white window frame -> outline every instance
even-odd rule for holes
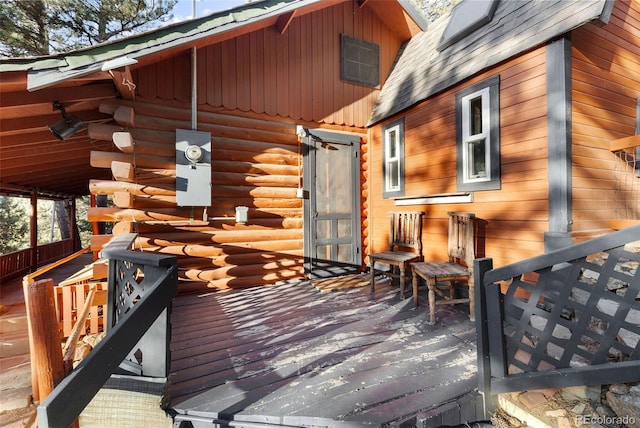
[[[490,149],[492,145],[490,129],[491,108],[489,87],[487,87],[463,97],[462,98],[462,144],[463,148],[462,152],[463,164],[463,179],[464,183],[471,183],[489,181],[492,179],[491,174],[491,162]],[[470,153],[474,142],[485,140],[485,176],[481,177],[472,177]],[[472,135],[470,130],[471,112],[471,102],[479,97],[481,98],[482,118],[482,133]]]
[[[382,131],[382,162],[383,198],[396,198],[404,196],[405,186],[405,152],[405,140],[404,118],[400,118],[383,126]],[[391,137],[395,132],[395,138],[393,142],[395,149],[395,156],[391,157],[392,150],[391,144],[392,142]],[[392,164],[395,168],[390,168]],[[392,186],[395,181],[396,185]]]
[[[495,75],[468,87],[464,88],[456,92],[455,96],[456,118],[456,192],[464,192],[494,190],[499,190],[501,186],[500,129],[500,75]],[[485,175],[476,177],[472,176],[473,166],[471,162],[470,147],[481,139],[485,140]],[[476,135],[471,135],[471,103],[481,96],[482,120],[482,131]]]
[[[385,192],[397,192],[401,190],[401,167],[400,138],[400,125],[398,124],[384,130],[384,136],[385,164],[386,164],[384,182],[385,180]],[[390,184],[393,182],[391,174],[392,168],[389,167],[393,164],[395,164],[395,169],[396,175],[395,180],[397,184],[395,187]],[[391,154],[391,137],[392,133],[395,133],[395,138],[393,144],[395,147],[395,158]]]

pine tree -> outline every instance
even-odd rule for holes
[[[450,12],[461,0],[414,0],[415,3],[422,12],[428,22],[432,22],[436,20],[442,16]]]
[[[5,254],[29,247],[29,218],[27,212],[24,207],[16,198],[12,198],[0,196],[0,254]]]
[[[90,46],[113,39],[149,29],[161,22],[166,22],[172,18],[170,12],[178,0],[1,0],[0,8],[0,55],[5,57],[38,56],[64,52]]]

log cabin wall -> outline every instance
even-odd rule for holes
[[[112,114],[120,126],[124,126],[135,142],[128,153],[93,153],[93,166],[113,168],[114,180],[91,182],[92,194],[112,194],[116,206],[108,208],[91,208],[90,221],[114,221],[114,234],[136,230],[140,236],[136,245],[144,250],[178,255],[182,278],[205,282],[211,287],[223,288],[258,285],[303,276],[303,201],[295,196],[301,180],[301,150],[295,125],[361,133],[361,202],[363,253],[368,252],[368,140],[365,125],[379,90],[340,81],[340,34],[344,33],[380,45],[380,82],[387,78],[401,42],[367,7],[353,9],[354,2],[346,2],[293,19],[282,35],[272,26],[198,49],[197,65],[198,130],[212,133],[212,204],[206,215],[210,217],[230,217],[229,221],[202,221],[202,209],[177,208],[175,204],[175,129],[190,129],[190,52],[184,53],[134,70],[133,76],[136,86],[136,100],[104,103],[100,110]],[[242,226],[231,220],[237,205],[249,206],[248,223]],[[120,129],[95,126],[93,139],[107,139]],[[95,236],[93,248],[99,248],[108,237]]]
[[[624,163],[608,149],[612,140],[635,135],[637,115],[636,103],[640,93],[640,7],[638,2],[617,1],[608,24],[602,25],[589,24],[574,31],[572,35],[572,89],[573,106],[572,110],[573,158],[573,228],[574,232],[609,228],[609,220],[624,218],[636,219],[640,217],[638,204],[640,183],[632,170],[624,171]],[[625,182],[636,190],[625,194]]]
[[[423,232],[424,255],[427,260],[445,260],[447,256],[447,212],[452,211],[467,211],[475,213],[484,225],[484,255],[493,258],[496,266],[541,254],[544,249],[544,232],[548,230],[548,197],[546,130],[546,80],[545,47],[537,49],[435,96],[373,128],[370,147],[371,172],[370,190],[371,246],[373,251],[385,250],[388,245],[388,213],[395,209],[420,210],[425,212]],[[501,190],[473,192],[473,203],[449,203],[396,207],[393,199],[382,199],[382,129],[384,125],[401,117],[405,117],[405,198],[456,192],[455,92],[495,75],[500,75]]]

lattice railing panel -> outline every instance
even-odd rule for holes
[[[547,268],[537,271],[538,276],[535,282],[514,279],[504,298],[504,328],[507,347],[506,355],[509,373],[521,373],[582,366],[629,359],[640,359],[640,302],[636,300],[640,293],[640,281],[637,277],[640,254],[620,247],[573,261],[554,268]]]
[[[635,226],[560,250],[497,269],[491,269],[491,259],[476,260],[476,269],[479,273],[477,284],[479,351],[482,357],[479,372],[486,389],[502,392],[558,386],[640,381],[640,256],[640,226]]]
[[[145,265],[135,264],[126,260],[115,260],[116,276],[117,280],[115,284],[116,288],[115,293],[116,298],[114,302],[115,320],[116,323],[129,312],[145,293],[145,275],[144,273]]]
[[[147,294],[153,291],[159,278],[166,274],[166,268],[162,266],[150,265],[144,258],[137,261],[131,256],[127,259],[121,259],[115,258],[110,260],[114,280],[110,282],[110,310],[108,324],[112,328],[119,324],[125,322],[137,304],[144,300]],[[134,374],[142,374],[146,371],[156,372],[161,370],[156,367],[156,363],[164,359],[159,356],[164,356],[166,343],[156,340],[167,335],[166,324],[161,317],[150,329],[150,333],[133,348],[121,365],[121,369]],[[140,256],[141,253],[130,252],[132,254]]]

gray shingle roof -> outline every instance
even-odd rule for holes
[[[490,67],[568,32],[595,19],[608,20],[614,0],[500,0],[491,22],[439,53],[436,49],[449,18],[445,17],[435,22],[425,31],[413,37],[400,52],[393,70],[384,85],[369,121],[369,126],[406,109]]]

